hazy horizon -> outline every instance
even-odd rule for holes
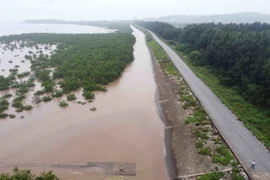
[[[139,19],[142,18],[157,17],[173,15],[209,15],[228,14],[244,12],[256,12],[265,14],[269,14],[270,10],[270,0],[259,0],[255,1],[251,0],[227,0],[226,2],[222,0],[206,0],[202,2],[199,0],[134,0],[127,1],[121,0],[116,0],[112,1],[108,0],[82,0],[80,1],[64,0],[0,0],[0,22],[21,22],[27,19],[50,19],[73,20],[129,20],[135,18]]]

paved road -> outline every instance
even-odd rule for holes
[[[270,154],[266,147],[259,141],[251,133],[235,116],[220,100],[191,70],[181,59],[176,53],[157,37],[154,33],[150,32],[155,40],[159,43],[169,56],[176,67],[194,94],[198,99],[203,107],[218,129],[230,147],[234,152],[252,179],[265,180],[270,180]],[[256,170],[250,169],[250,166],[253,159],[257,162],[256,166]]]

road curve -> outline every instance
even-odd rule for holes
[[[244,126],[236,117],[221,101],[192,71],[181,59],[175,52],[156,36],[153,32],[149,31],[153,37],[158,43],[166,52],[179,72],[182,76],[186,82],[193,93],[200,102],[203,107],[221,134],[241,163],[252,179],[265,180],[270,180],[270,154],[266,147]],[[256,160],[257,164],[255,170],[251,169],[250,167],[252,160]]]

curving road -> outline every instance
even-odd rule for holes
[[[177,69],[181,74],[184,79],[207,113],[212,120],[215,125],[234,153],[238,158],[245,169],[248,173],[251,178],[255,180],[270,180],[270,154],[266,147],[258,140],[252,134],[236,117],[221,101],[192,71],[181,59],[175,52],[162,41],[153,33],[149,31],[152,35],[155,40],[159,43],[166,52],[174,64]],[[250,166],[253,159],[257,162],[255,170],[251,169]]]

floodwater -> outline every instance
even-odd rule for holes
[[[37,33],[35,32],[42,33],[68,33],[75,34],[82,33],[93,34],[100,33],[102,34],[115,32],[115,30],[109,29],[103,28],[105,27],[85,26],[74,25],[62,24],[35,24],[15,23],[0,23],[0,36],[13,34],[30,33]]]
[[[63,179],[104,180],[108,179],[113,176],[102,174],[99,169],[91,168],[62,168],[51,166],[52,164],[75,165],[85,165],[89,162],[115,162],[136,163],[136,176],[124,176],[125,180],[167,180],[165,164],[164,136],[163,132],[164,126],[157,114],[154,95],[156,90],[156,86],[152,70],[151,58],[150,53],[145,43],[144,34],[133,27],[133,33],[136,38],[136,43],[134,47],[134,60],[126,69],[123,73],[122,77],[107,86],[108,92],[96,92],[96,97],[94,102],[81,105],[75,102],[69,103],[68,108],[60,108],[58,104],[61,98],[45,103],[34,105],[34,109],[28,112],[17,113],[17,119],[10,119],[0,120],[0,173],[10,171],[16,165],[22,169],[30,169],[35,173],[52,170]],[[80,90],[76,93],[77,99],[83,101]],[[88,110],[92,107],[98,108],[95,112]],[[26,116],[22,119],[18,118],[20,116]]]

